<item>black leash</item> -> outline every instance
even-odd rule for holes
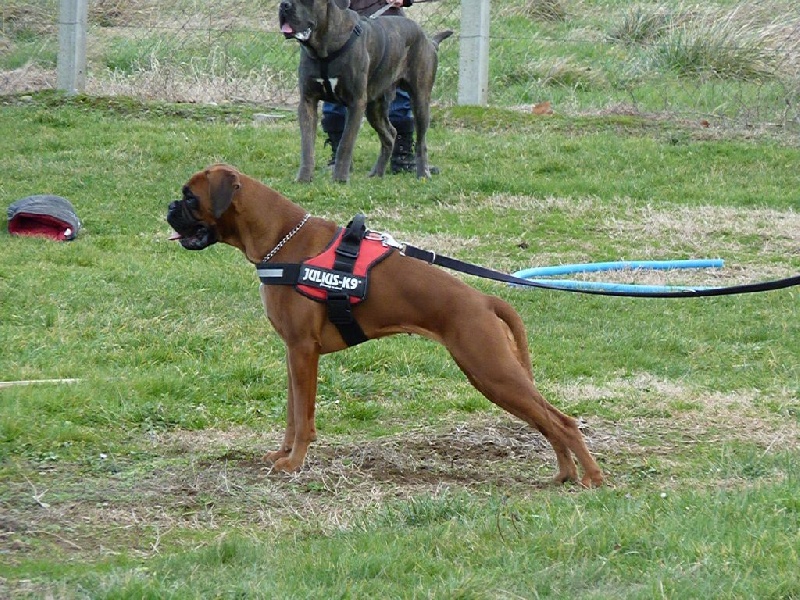
[[[773,281],[714,288],[685,289],[672,291],[621,291],[574,288],[545,283],[538,281],[532,281],[441,255],[406,244],[402,250],[405,255],[428,263],[474,276],[514,285],[559,291],[564,291],[603,296],[664,298],[690,298],[742,294],[778,290],[800,285],[800,275]]]

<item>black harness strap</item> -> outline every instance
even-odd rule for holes
[[[322,86],[327,97],[333,101],[337,101],[337,97],[333,88],[331,85],[328,72],[328,64],[348,51],[362,33],[363,29],[360,23],[357,23],[353,29],[350,36],[343,46],[324,57],[320,57],[312,47],[305,42],[303,44],[304,47],[314,61],[320,65],[320,75]]]
[[[329,291],[327,299],[327,310],[329,320],[336,326],[345,342],[350,346],[356,345],[369,340],[352,314],[350,296],[342,291]],[[364,214],[357,214],[348,225],[335,252],[334,270],[352,274],[359,253],[361,242],[366,234],[365,218]]]

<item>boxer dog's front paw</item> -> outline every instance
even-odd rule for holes
[[[280,448],[282,449],[274,451],[269,452],[263,457],[268,461],[274,464],[275,463],[282,458],[286,457],[291,453],[291,449]]]
[[[279,472],[284,472],[289,473],[298,471],[302,466],[304,460],[294,458],[290,455],[276,460],[273,465],[273,470]]]
[[[604,482],[603,474],[599,471],[590,473],[586,473],[581,480],[581,485],[586,488],[594,488],[601,487]]]

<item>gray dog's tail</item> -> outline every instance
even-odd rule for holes
[[[431,38],[433,42],[435,47],[438,49],[439,44],[444,40],[448,38],[453,34],[453,30],[446,30],[441,32],[437,33]]]

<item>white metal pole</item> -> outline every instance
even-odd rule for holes
[[[71,94],[76,94],[84,91],[86,79],[86,41],[87,19],[87,0],[61,0],[59,23],[59,49],[57,63],[57,88]]]
[[[458,104],[463,105],[476,105],[485,106],[488,100],[489,44],[490,0],[462,0],[461,7],[462,11],[461,20],[459,77]]]

